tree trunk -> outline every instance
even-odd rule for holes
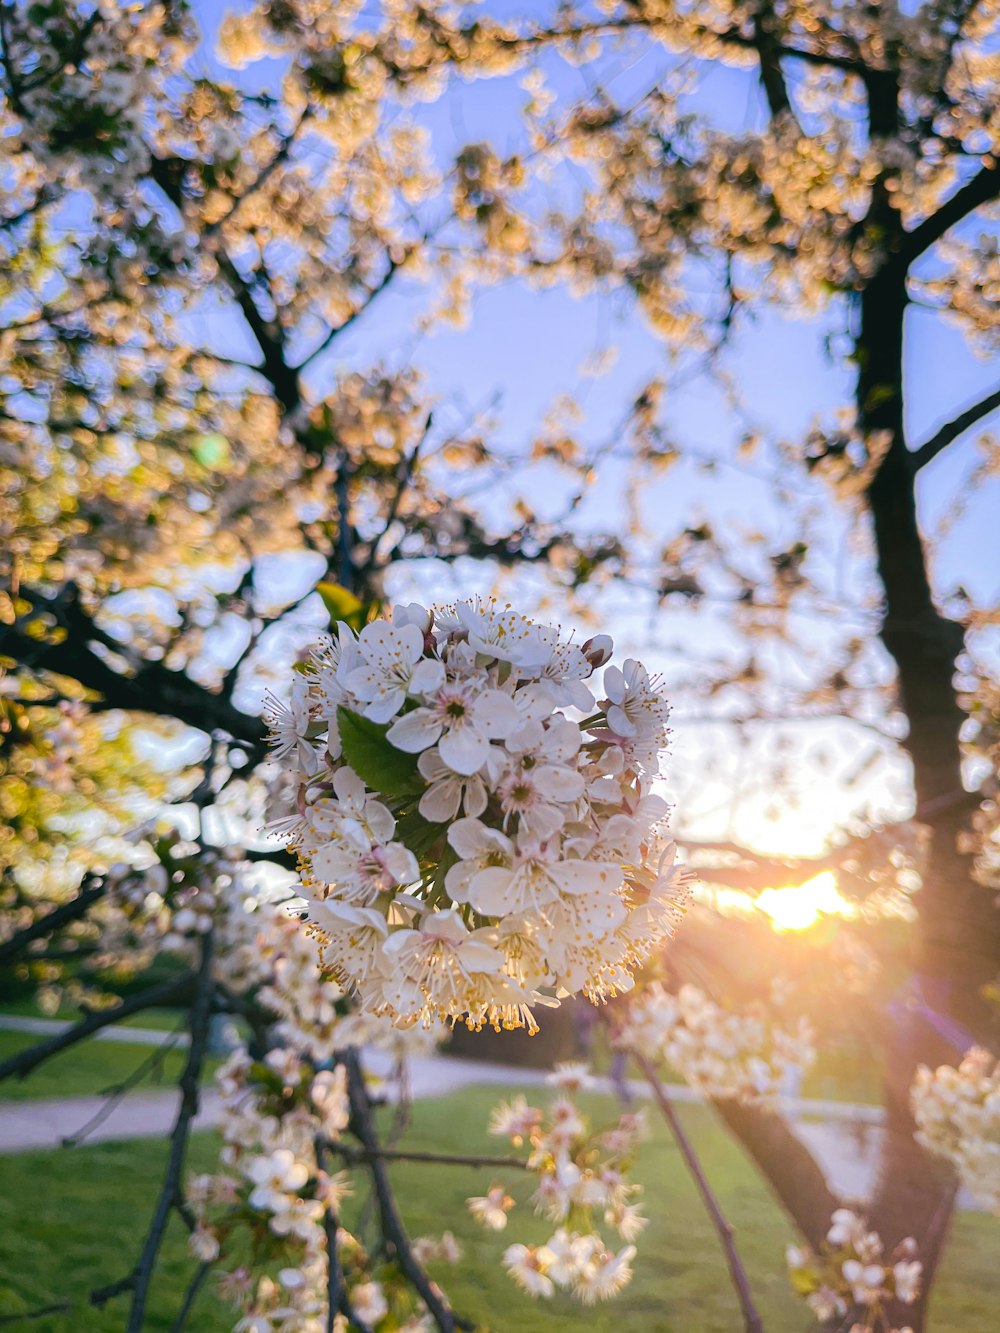
[[[926,1303],[945,1238],[955,1199],[954,1174],[916,1144],[908,1094],[918,1063],[956,1059],[964,1040],[956,1024],[970,1025],[982,1017],[979,989],[997,969],[997,922],[986,892],[972,879],[970,858],[960,852],[957,838],[976,802],[962,787],[959,733],[964,717],[953,685],[957,659],[963,647],[963,629],[940,615],[933,602],[925,553],[917,522],[913,469],[905,443],[903,420],[903,349],[906,271],[891,261],[860,297],[858,420],[872,455],[882,459],[868,493],[879,573],[886,593],[881,638],[897,669],[900,704],[910,724],[906,747],[912,761],[917,817],[930,829],[930,845],[917,905],[912,981],[890,1011],[886,1055],[886,1131],[870,1219],[885,1241],[887,1254],[906,1235],[917,1239],[925,1272],[925,1293],[919,1304],[894,1311],[898,1324],[908,1324],[918,1333],[926,1326]]]

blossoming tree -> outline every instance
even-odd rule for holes
[[[375,631],[386,594],[422,561],[479,569],[486,582],[530,566],[577,615],[595,620],[595,593],[625,587],[668,620],[722,602],[741,653],[695,659],[696,620],[672,688],[740,729],[841,716],[865,766],[905,761],[908,816],[872,817],[817,862],[766,859],[736,838],[690,851],[701,879],[751,889],[828,868],[873,907],[915,912],[908,983],[879,1007],[888,1128],[868,1220],[840,1209],[817,1164],[772,1106],[781,1075],[808,1052],[800,1017],[738,993],[700,926],[672,954],[671,989],[646,989],[615,1030],[651,1067],[663,1055],[708,1095],[774,1187],[806,1245],[790,1265],[817,1312],[921,1328],[960,1173],[989,1158],[997,1129],[985,1056],[961,1057],[991,1035],[983,989],[998,973],[995,784],[998,701],[989,666],[996,611],[942,574],[928,537],[922,483],[1000,403],[994,389],[920,433],[904,353],[916,313],[953,320],[978,349],[995,343],[997,259],[989,212],[998,195],[994,4],[678,6],[664,0],[542,6],[521,24],[463,4],[345,4],[276,0],[224,20],[217,68],[187,6],[0,2],[5,187],[0,222],[0,574],[4,937],[0,957],[23,980],[92,1005],[73,1029],[17,1057],[5,1072],[22,1075],[74,1042],[152,1003],[186,1003],[193,1039],[167,1179],[137,1266],[121,1281],[139,1329],[167,1213],[179,1204],[206,1272],[246,1204],[260,1236],[294,1244],[297,1261],[254,1285],[238,1267],[226,1276],[247,1328],[432,1319],[443,1329],[456,1317],[423,1275],[420,1249],[454,1252],[448,1238],[410,1242],[401,1226],[358,1071],[334,1056],[378,1037],[366,1019],[344,1016],[341,991],[386,953],[401,969],[373,968],[370,1008],[390,1016],[525,1020],[541,977],[599,996],[617,987],[668,930],[657,857],[637,854],[601,797],[650,777],[629,743],[643,680],[630,669],[606,675],[596,733],[555,719],[580,705],[604,646],[532,636],[527,658],[500,647],[505,628],[470,602],[455,625],[407,618]],[[633,396],[612,441],[588,441],[567,410],[542,425],[528,457],[490,448],[485,413],[443,413],[413,371],[376,362],[346,371],[334,361],[348,332],[376,325],[385,295],[421,280],[417,325],[462,318],[477,287],[506,279],[628,294],[675,358],[687,351],[721,379],[728,345],[761,310],[833,312],[832,350],[857,373],[842,415],[789,442],[766,438],[729,382],[742,439],[721,459],[674,435],[663,407],[669,371]],[[250,1023],[254,1049],[227,1069],[226,1171],[178,1192],[210,1013],[228,1007]],[[689,467],[732,468],[782,503],[751,532],[693,519],[668,532],[640,501],[664,472]],[[421,103],[483,77],[526,79],[519,137],[453,144],[445,160],[420,120]],[[557,1231],[543,1254],[510,1254],[519,1282],[612,1293],[630,1261],[626,1185],[607,1197],[626,1251]],[[586,1152],[625,1153],[615,1131],[543,1123],[533,1112],[522,1125],[540,1175],[557,1177],[552,1222],[573,1189],[587,1205]],[[229,910],[259,894],[260,858],[290,859],[248,835],[281,808],[300,863],[312,926]],[[377,1276],[357,1237],[339,1237],[337,1154],[370,1170],[394,1270]],[[596,480],[624,466],[632,524],[578,522]],[[718,70],[738,71],[760,112],[735,130],[700,87]],[[104,1009],[100,977],[142,974],[165,948],[185,967]],[[539,458],[560,469],[565,509],[548,519],[516,476]],[[592,841],[532,856],[585,800],[596,810]],[[801,653],[817,620],[834,629],[818,664],[789,685],[781,663]],[[616,94],[608,59],[650,59],[647,83]],[[453,953],[467,989],[428,985],[433,951]],[[835,549],[846,549],[861,604],[845,610]],[[265,769],[265,688],[284,778]],[[555,865],[585,864],[589,894],[572,898]],[[587,94],[567,96],[555,70],[589,70]],[[488,1226],[506,1215],[504,1192],[476,1197]],[[973,480],[989,484],[997,458],[988,438]],[[830,956],[831,991],[857,961]],[[514,499],[502,513],[481,495],[506,487]],[[335,980],[311,970],[321,941]],[[375,922],[372,894],[400,902]],[[322,629],[347,626],[305,661]],[[156,821],[171,803],[185,808],[171,828]]]

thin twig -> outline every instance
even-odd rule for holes
[[[182,977],[165,982],[125,999],[115,1008],[88,1014],[81,1022],[33,1046],[19,1052],[0,1063],[0,1080],[12,1076],[23,1078],[42,1063],[95,1033],[137,1012],[176,1000],[188,990],[194,975],[186,972]]]
[[[181,1307],[171,1327],[171,1333],[182,1333],[190,1313],[205,1282],[212,1267],[211,1263],[203,1262],[199,1266],[189,1284]]]
[[[142,1080],[146,1073],[161,1072],[167,1055],[176,1048],[176,1031],[170,1039],[154,1049],[125,1079],[101,1092],[107,1099],[96,1114],[76,1132],[61,1139],[61,1146],[65,1148],[76,1147],[105,1122],[125,1095]]]
[[[370,1156],[369,1163],[381,1225],[387,1249],[422,1300],[441,1333],[453,1333],[456,1328],[471,1330],[475,1326],[454,1313],[443,1299],[439,1289],[430,1280],[414,1256],[389,1180],[385,1162],[382,1157],[373,1115],[357,1051],[352,1048],[336,1056],[337,1062],[345,1064],[351,1115],[351,1129]]]
[[[669,1126],[719,1237],[743,1315],[745,1333],[763,1333],[762,1319],[754,1304],[747,1274],[735,1242],[735,1231],[723,1213],[704,1173],[697,1155],[650,1061],[632,1049],[631,1054],[643,1072],[661,1112]]]
[[[359,1150],[337,1143],[331,1145],[333,1150],[349,1162],[394,1161],[435,1164],[455,1166],[527,1169],[527,1163],[517,1157],[465,1154],[441,1154],[432,1152],[379,1148],[375,1150]]]

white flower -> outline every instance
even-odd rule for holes
[[[474,602],[458,602],[455,607],[456,618],[468,634],[469,643],[476,653],[531,670],[540,670],[549,653],[536,626],[529,620],[507,606],[500,608],[493,602],[484,602],[477,598]]]
[[[590,1068],[587,1063],[579,1061],[558,1062],[552,1071],[546,1078],[546,1082],[551,1085],[570,1093],[595,1087],[595,1081],[590,1072]]]
[[[514,1203],[513,1198],[507,1194],[503,1186],[492,1186],[485,1196],[470,1197],[466,1202],[474,1218],[490,1229],[498,1231],[503,1230],[507,1225],[508,1220],[507,1213]]]
[[[468,903],[470,883],[480,870],[490,867],[508,867],[512,864],[515,852],[514,845],[505,834],[471,817],[455,821],[449,828],[447,837],[450,845],[462,859],[448,870],[445,877],[445,887],[452,901],[461,904]]]
[[[895,1295],[902,1303],[911,1303],[916,1300],[919,1293],[922,1273],[922,1263],[918,1260],[897,1262],[892,1268],[894,1280]]]
[[[863,1264],[854,1258],[844,1261],[842,1268],[843,1277],[850,1286],[854,1300],[859,1304],[872,1305],[881,1298],[885,1273],[881,1265],[873,1264]]]
[[[428,659],[423,661],[424,637],[419,627],[412,623],[399,626],[376,620],[365,626],[358,637],[358,649],[363,662],[346,675],[346,685],[364,705],[364,715],[374,722],[384,723],[395,717],[405,702],[408,692],[418,693],[432,689],[444,679],[444,669],[440,662]]]
[[[595,1250],[600,1245],[599,1238],[589,1235],[580,1235],[561,1228],[549,1239],[545,1247],[549,1254],[547,1272],[556,1284],[562,1286],[571,1286],[581,1275],[593,1257]]]
[[[502,916],[530,911],[538,911],[555,902],[563,895],[583,894],[589,891],[618,889],[623,877],[621,867],[608,863],[574,860],[554,861],[537,854],[510,868],[498,866],[487,867],[473,876],[469,888],[469,899],[476,911],[489,916]]]
[[[554,1290],[553,1282],[546,1274],[550,1253],[545,1246],[537,1247],[529,1247],[523,1244],[513,1244],[505,1250],[503,1258],[504,1265],[511,1277],[524,1291],[533,1296],[550,1297]]]
[[[586,1268],[577,1281],[576,1287],[577,1293],[586,1304],[610,1298],[618,1294],[632,1279],[631,1262],[637,1252],[633,1245],[627,1245],[617,1255],[604,1253],[595,1258]]]
[[[200,1261],[204,1263],[210,1263],[218,1258],[220,1251],[219,1239],[213,1231],[199,1224],[190,1234],[188,1244],[191,1254]]]
[[[487,762],[491,740],[505,738],[520,723],[520,716],[509,695],[497,689],[479,689],[473,684],[455,681],[444,684],[433,693],[428,692],[429,703],[406,714],[393,723],[386,735],[391,743],[406,753],[419,753],[437,744],[440,759],[456,773],[468,776],[479,772]]]
[[[480,817],[487,809],[488,799],[486,784],[478,774],[466,775],[456,774],[440,757],[436,749],[432,748],[421,753],[418,762],[419,772],[429,784],[419,801],[419,813],[432,823],[445,823],[455,818],[462,808],[467,817]]]
[[[665,700],[657,693],[655,684],[642,664],[633,659],[626,659],[623,670],[610,665],[604,672],[604,687],[607,697],[606,715],[609,728],[618,736],[625,738],[653,739],[659,746],[665,738],[669,709]]]
[[[251,1193],[249,1201],[252,1207],[274,1212],[284,1208],[288,1202],[288,1194],[302,1188],[309,1176],[309,1169],[305,1164],[296,1160],[294,1154],[286,1148],[279,1148],[267,1156],[259,1156],[252,1159],[246,1164],[246,1174],[255,1187]]]
[[[363,1323],[370,1327],[375,1325],[387,1315],[389,1309],[381,1284],[372,1281],[355,1285],[350,1289],[349,1296],[352,1307]]]
[[[511,1103],[503,1103],[493,1111],[489,1126],[489,1133],[497,1136],[510,1138],[517,1147],[525,1138],[529,1137],[542,1118],[542,1112],[537,1108],[530,1106],[523,1095],[518,1094]]]
[[[288,701],[282,701],[269,694],[263,720],[268,724],[274,759],[289,763],[306,776],[314,776],[320,769],[319,753],[309,737],[314,722],[311,717],[308,680],[300,674],[294,674]]]

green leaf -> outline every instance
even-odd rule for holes
[[[317,584],[316,590],[321,597],[330,616],[331,624],[342,621],[348,624],[351,628],[360,629],[365,623],[365,608],[363,603],[347,589],[336,583],[323,581]]]
[[[341,707],[337,711],[338,730],[341,738],[343,759],[362,779],[371,790],[384,797],[401,798],[422,794],[425,785],[417,770],[418,756],[405,753],[395,748],[385,737],[389,724],[378,724]]]

